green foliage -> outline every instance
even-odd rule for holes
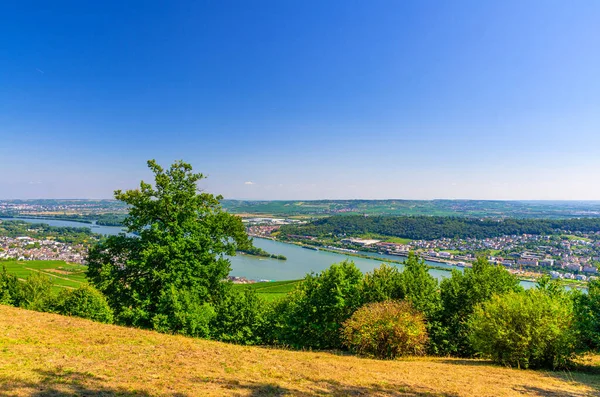
[[[230,289],[223,300],[218,305],[216,309],[216,315],[210,325],[211,337],[215,339],[223,341],[249,345],[262,343],[262,334],[264,333],[265,321],[265,312],[266,308],[265,303],[254,290],[250,289],[241,290],[237,289]]]
[[[365,274],[360,289],[360,295],[362,303],[381,302],[388,300],[396,300],[403,299],[405,294],[405,289],[403,283],[402,273],[398,269],[398,267],[382,264],[381,266],[373,270],[373,272]]]
[[[259,247],[255,247],[253,245],[245,249],[241,249],[237,251],[243,253],[245,253],[251,255],[281,260],[288,260],[286,259],[288,258],[283,255],[271,254]]]
[[[572,305],[568,299],[548,293],[543,290],[531,290],[524,292],[512,292],[502,295],[494,295],[491,299],[477,306],[467,325],[471,333],[470,340],[477,351],[501,364],[521,368],[534,368],[559,369],[568,367],[575,355],[576,334],[572,326],[573,322]]]
[[[519,234],[551,234],[556,230],[575,230],[583,232],[595,232],[600,231],[600,218],[546,219],[530,219],[508,218],[503,220],[457,217],[423,216],[384,216],[338,215],[321,219],[302,225],[285,225],[280,228],[280,236],[293,235],[327,236],[332,235],[344,235],[359,236],[372,233],[384,236],[391,236],[412,239],[421,239],[430,240],[442,238],[487,238]]]
[[[404,264],[405,268],[401,275],[403,292],[402,297],[412,303],[416,310],[423,312],[430,322],[440,309],[440,295],[437,280],[429,273],[428,268],[424,261],[411,252],[407,260]]]
[[[587,294],[576,291],[573,293],[574,307],[575,327],[579,334],[579,349],[596,351],[600,350],[600,280],[592,280],[588,282],[588,289]]]
[[[214,315],[214,308],[224,296],[227,283],[223,282],[230,270],[230,262],[224,255],[235,255],[236,250],[249,248],[250,244],[243,225],[240,219],[223,211],[220,205],[222,197],[198,191],[197,183],[205,176],[193,173],[190,164],[179,161],[166,170],[152,160],[147,163],[155,177],[154,187],[142,181],[138,190],[115,191],[115,198],[129,205],[129,215],[124,221],[127,230],[136,236],[126,235],[112,236],[89,251],[87,276],[96,287],[105,294],[119,322],[134,325],[199,336],[208,336],[208,325]]]
[[[319,349],[338,348],[342,347],[339,330],[342,324],[360,305],[360,288],[363,276],[353,262],[346,261],[339,264],[334,264],[328,269],[319,274],[309,274],[298,286],[296,290],[276,304],[270,318],[271,330],[270,341],[298,348],[312,348]]]
[[[19,295],[19,282],[17,277],[13,275],[8,273],[6,267],[2,265],[2,270],[0,273],[0,304],[9,305],[18,305]]]
[[[356,353],[383,359],[392,359],[398,356],[415,355],[424,355],[428,337],[424,317],[420,312],[414,309],[410,302],[385,301],[385,302],[370,303],[358,309],[343,325],[342,336],[344,345]]]
[[[158,331],[167,333],[171,332],[198,337],[208,337],[210,334],[209,324],[215,315],[214,307],[208,302],[204,301],[192,291],[185,289],[178,290],[174,285],[170,285],[170,287],[161,291],[161,295],[152,318],[153,328]]]
[[[75,316],[85,318],[104,323],[112,323],[113,319],[113,313],[108,304],[105,297],[98,290],[86,285],[73,290],[65,290],[60,293],[54,306],[53,311],[59,314],[71,316]]]
[[[454,269],[451,277],[443,280],[440,285],[442,306],[438,319],[440,327],[431,333],[432,343],[439,354],[457,355],[464,357],[472,356],[475,352],[469,340],[469,332],[467,321],[477,305],[488,300],[495,294],[501,294],[511,291],[522,291],[518,279],[502,267],[489,264],[485,258],[478,258],[472,269],[466,268],[463,273]]]
[[[56,296],[53,291],[53,282],[48,276],[38,273],[31,273],[25,281],[19,285],[18,292],[18,296],[16,300],[17,305],[27,309],[39,311],[51,311],[55,303]]]

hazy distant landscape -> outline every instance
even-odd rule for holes
[[[265,214],[279,216],[325,216],[335,214],[401,215],[456,216],[502,218],[508,217],[521,218],[545,218],[600,217],[600,201],[503,201],[481,200],[391,200],[325,200],[303,201],[261,201],[223,200],[223,207],[232,213],[249,214]]]

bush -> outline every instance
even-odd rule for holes
[[[18,291],[18,295],[15,301],[18,306],[27,309],[45,312],[47,311],[51,311],[56,302],[56,294],[52,291],[53,285],[53,281],[47,276],[36,272],[30,274],[26,280],[26,281],[19,285]]]
[[[579,291],[573,291],[574,303],[575,326],[579,335],[579,347],[583,350],[589,350],[596,351],[600,350],[600,280],[593,280],[588,283],[588,290],[586,294]]]
[[[158,306],[157,314],[152,317],[152,321],[154,329],[160,332],[169,333],[175,333],[197,337],[207,337],[210,335],[209,324],[215,314],[214,308],[210,303],[205,302],[191,291],[186,289],[178,290],[172,285],[167,289],[162,291]]]
[[[402,274],[396,266],[391,266],[383,263],[379,268],[375,268],[372,273],[365,274],[361,285],[361,301],[364,303],[380,302],[390,300],[402,299],[404,296],[404,289],[402,283]]]
[[[262,338],[264,323],[264,316],[266,308],[265,302],[251,289],[240,291],[231,288],[227,293],[222,301],[216,306],[216,315],[210,325],[211,334],[211,338],[223,341],[249,345],[262,343]]]
[[[502,295],[496,295],[490,300],[478,306],[467,324],[471,333],[470,340],[477,351],[492,358],[495,362],[512,367],[558,369],[568,367],[575,355],[576,336],[572,327],[573,323],[572,305],[569,300],[558,296],[553,296],[541,290],[531,290],[524,292],[512,292]]]
[[[276,304],[270,315],[270,323],[271,331],[267,339],[276,344],[280,344],[298,348],[309,348],[322,349],[341,348],[340,329],[342,325],[360,305],[360,287],[363,275],[353,262],[346,261],[339,264],[334,264],[328,269],[319,274],[310,274],[298,285],[297,289]]]
[[[438,354],[452,355],[464,357],[471,357],[475,352],[470,342],[467,322],[477,305],[488,300],[495,294],[503,294],[510,291],[521,291],[523,287],[519,286],[519,280],[502,267],[489,264],[485,258],[478,258],[471,269],[465,269],[464,273],[457,270],[452,270],[452,276],[443,280],[440,286],[442,304],[438,319],[440,326],[434,332],[430,332],[431,342]]]
[[[398,356],[413,355],[424,355],[428,338],[427,331],[423,315],[413,308],[412,304],[406,301],[399,302],[391,301],[382,302],[367,304],[356,311],[344,324],[342,332],[344,345],[359,354],[385,359],[392,359]]]
[[[15,275],[8,274],[5,266],[3,266],[0,275],[0,304],[11,305],[18,305],[19,292],[19,288],[20,288],[18,279]]]
[[[85,285],[73,290],[66,290],[60,293],[58,297],[57,302],[53,308],[56,313],[64,315],[80,317],[104,323],[113,323],[113,313],[108,304],[105,297],[99,291],[89,286]]]

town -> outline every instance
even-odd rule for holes
[[[485,255],[490,262],[503,266],[513,273],[535,277],[546,273],[555,279],[565,279],[585,281],[596,276],[600,262],[600,233],[587,233],[564,231],[551,235],[522,234],[481,239],[473,238],[444,238],[432,240],[417,240],[399,239],[403,242],[393,241],[397,239],[380,236],[371,238],[342,235],[319,237],[303,235],[281,235],[279,230],[284,221],[277,222],[265,221],[260,224],[253,224],[246,227],[250,236],[262,238],[269,238],[302,245],[352,254],[369,253],[378,253],[405,257],[412,250],[426,260],[467,268],[478,256]]]
[[[0,260],[6,260],[10,259],[23,261],[26,260],[60,260],[71,263],[83,264],[87,253],[87,245],[63,243],[52,239],[36,239],[28,236],[10,237],[0,236]]]

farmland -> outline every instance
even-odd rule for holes
[[[50,277],[56,289],[67,288],[76,288],[87,282],[85,275],[86,266],[74,264],[68,264],[63,261],[0,261],[0,269],[2,266],[6,267],[8,273],[16,275],[19,279],[23,280],[33,273],[39,273]]]

